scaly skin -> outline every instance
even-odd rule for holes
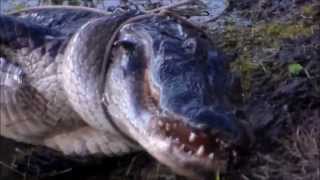
[[[232,112],[232,103],[230,99],[231,76],[225,68],[226,63],[224,55],[216,50],[203,32],[181,19],[170,15],[150,15],[125,23],[130,17],[138,16],[137,12],[131,12],[115,15],[110,15],[87,9],[68,8],[64,7],[27,10],[12,15],[17,17],[0,16],[0,22],[6,26],[0,27],[0,55],[2,59],[0,64],[1,108],[1,135],[20,141],[47,146],[67,154],[88,155],[93,154],[118,155],[142,148],[153,156],[179,173],[194,178],[208,178],[216,171],[225,171],[231,163],[237,160],[237,148],[248,142],[248,133]],[[112,53],[105,57],[107,45],[113,42]],[[115,42],[109,41],[117,29]]]
[[[96,91],[88,88],[97,86],[97,77],[92,73],[99,73],[99,67],[103,60],[98,57],[104,54],[101,52],[113,30],[110,26],[112,22],[121,23],[117,18],[93,11],[74,8],[45,8],[25,11],[14,14],[20,19],[10,16],[0,15],[0,22],[5,25],[0,28],[1,35],[0,54],[2,58],[1,77],[1,135],[20,141],[35,144],[45,145],[68,154],[76,154],[81,155],[94,154],[119,155],[135,149],[136,145],[129,142],[116,132],[102,112],[100,98]],[[83,47],[89,50],[87,45],[81,46],[85,39],[90,40],[100,49],[95,49],[90,53],[97,56],[91,58],[96,62],[85,61],[85,63],[78,61],[78,57],[68,60],[74,56],[87,55],[88,51],[77,49]],[[90,30],[84,30],[75,35],[75,31],[90,20],[97,25],[89,26]],[[109,28],[99,36],[84,33],[92,33],[105,27]],[[80,43],[74,43],[76,36],[82,36]],[[8,73],[6,69],[16,69],[17,73]],[[76,48],[78,53],[70,52],[72,48]],[[104,24],[100,21],[106,21],[111,23]],[[14,84],[8,82],[20,81]],[[101,17],[98,22],[94,20]],[[128,15],[121,18],[126,19]],[[112,26],[117,27],[117,23]]]

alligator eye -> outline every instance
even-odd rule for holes
[[[135,49],[136,45],[134,42],[127,40],[119,40],[116,44],[119,46],[123,47],[125,50],[132,51]]]
[[[123,57],[124,57],[121,62],[121,65],[123,70],[124,76],[126,76],[130,74],[138,72],[144,68],[143,54],[140,47],[142,46],[138,46],[138,43],[131,40],[118,40],[115,46],[122,47],[126,52],[123,53]]]

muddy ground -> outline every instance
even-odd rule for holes
[[[235,167],[231,167],[227,174],[223,174],[218,178],[213,176],[212,179],[272,180],[320,180],[320,26],[320,2],[316,0],[230,0],[228,8],[219,16],[203,23],[202,27],[206,28],[216,46],[223,50],[233,61],[230,66],[231,71],[241,78],[242,92],[234,92],[238,105],[237,116],[248,124],[254,131],[256,142],[250,145],[250,151],[243,155],[243,161]],[[145,153],[141,152],[119,158],[101,158],[90,163],[76,162],[67,159],[63,162],[54,154],[48,155],[47,150],[37,147],[30,147],[7,140],[0,139],[0,180],[28,179],[32,180],[41,179],[45,180],[58,179],[104,180],[108,179],[121,180],[127,179],[146,180],[171,180],[186,179],[176,175],[168,169],[158,163]],[[35,168],[34,174],[41,171],[44,177],[30,177],[23,173],[27,164],[13,163],[26,157],[25,154],[29,154],[36,159],[48,159],[53,163],[49,166],[44,165],[39,169]]]

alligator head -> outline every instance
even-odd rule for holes
[[[230,76],[225,67],[226,63],[225,56],[215,48],[203,32],[196,28],[173,17],[154,16],[154,17],[127,24],[121,28],[115,46],[112,51],[112,61],[108,71],[104,95],[107,102],[107,110],[123,132],[136,141],[147,151],[158,160],[181,174],[196,178],[206,176],[217,171],[225,171],[228,165],[237,155],[237,148],[247,136],[243,126],[239,123],[232,112],[228,95]]]
[[[225,68],[226,63],[225,58],[212,44],[203,32],[178,18],[172,16],[154,15],[138,20],[129,22],[125,21],[136,14],[127,13],[122,16],[116,16],[95,18],[84,25],[71,37],[61,55],[63,61],[59,67],[62,74],[62,85],[73,108],[88,124],[96,129],[107,130],[109,134],[118,132],[108,123],[110,119],[104,117],[105,110],[109,115],[118,129],[138,143],[153,156],[161,162],[169,166],[177,172],[184,175],[196,178],[206,176],[217,171],[225,171],[228,165],[237,155],[237,149],[247,138],[245,129],[234,116],[229,98],[229,89],[230,75]],[[25,41],[27,45],[45,43],[46,38],[55,40],[51,42],[65,42],[64,38],[48,29],[14,20],[13,18],[4,17],[2,22],[7,22],[4,29],[0,29],[3,35],[0,40],[10,42],[14,40],[20,44]],[[111,34],[124,22],[128,22],[120,28],[113,48],[104,82],[102,97],[100,92],[98,79],[105,49],[105,45],[109,43]],[[101,107],[101,98],[105,99],[105,108]],[[11,29],[21,29],[14,34],[10,33]],[[18,43],[10,43],[14,46]],[[26,42],[23,38],[28,38]]]

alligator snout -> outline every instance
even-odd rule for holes
[[[122,112],[122,123],[126,125],[128,130],[127,134],[132,137],[153,156],[179,173],[195,178],[204,177],[217,171],[224,171],[232,159],[237,158],[237,148],[246,136],[244,128],[240,124],[233,113],[233,108],[228,96],[230,75],[225,67],[226,61],[224,55],[215,48],[207,37],[202,32],[171,17],[156,16],[138,23],[127,24],[120,31],[117,46],[113,49],[115,56],[109,72],[106,92],[113,96],[108,98],[111,104],[117,104],[115,110],[111,114]]]

